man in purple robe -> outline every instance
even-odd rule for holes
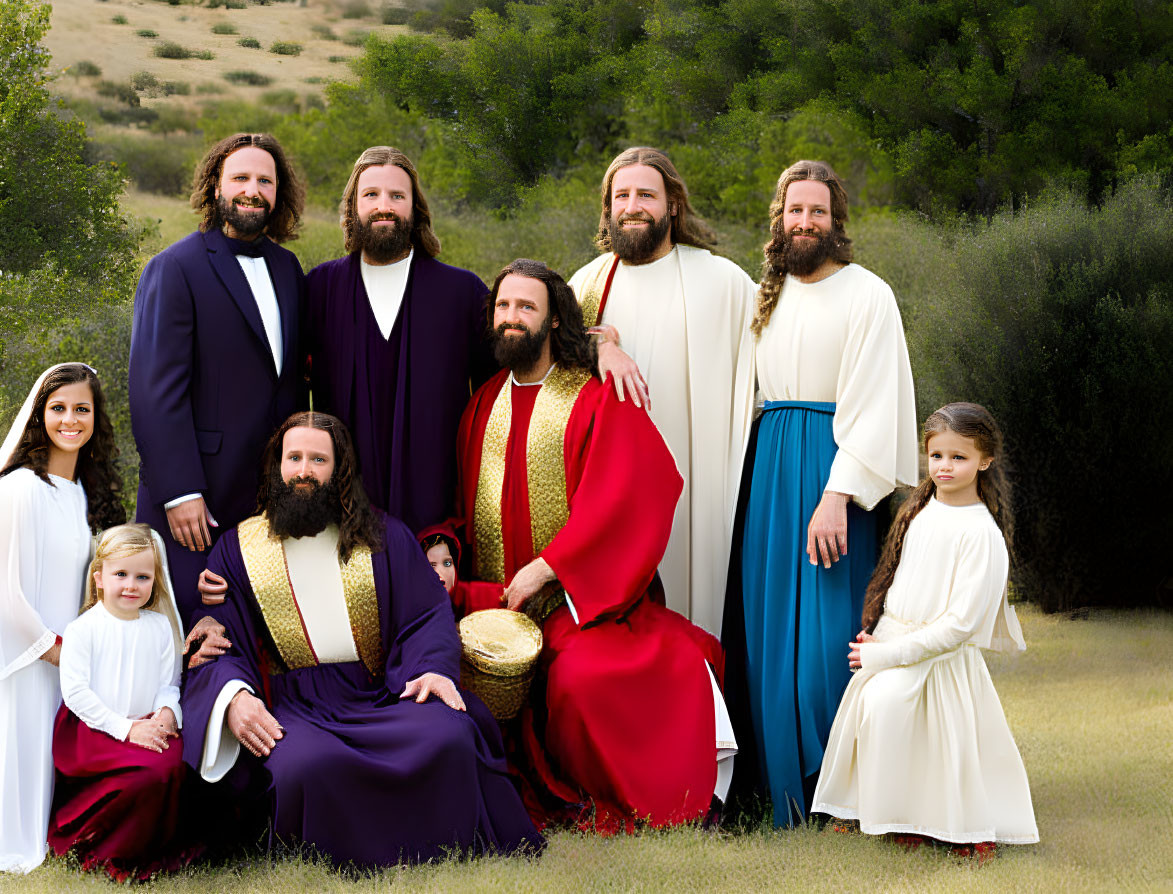
[[[456,431],[471,393],[498,369],[487,344],[484,305],[487,289],[476,274],[438,262],[440,243],[432,228],[430,211],[412,162],[398,149],[380,145],[364,151],[355,164],[340,204],[340,219],[348,255],[315,267],[308,275],[307,350],[310,357],[314,407],[339,417],[352,431],[363,480],[372,503],[418,530],[449,518],[454,508]]]
[[[208,565],[228,582],[224,600],[209,611],[232,645],[225,653],[189,671],[183,691],[185,759],[210,783],[226,778],[223,793],[264,791],[270,813],[272,841],[309,844],[338,864],[370,867],[427,860],[452,852],[537,850],[542,843],[508,775],[498,728],[482,702],[456,688],[460,646],[447,594],[405,525],[371,507],[358,478],[350,436],[338,419],[319,413],[297,413],[280,426],[266,447],[258,503],[265,510],[219,538]]]

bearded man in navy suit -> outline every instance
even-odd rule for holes
[[[259,462],[268,437],[281,421],[305,405],[305,387],[298,326],[305,289],[305,277],[295,255],[276,244],[296,238],[305,191],[276,140],[271,135],[239,133],[218,142],[196,168],[191,205],[202,217],[198,230],[164,250],[147,264],[136,291],[129,365],[129,395],[133,430],[141,461],[136,520],[148,523],[164,536],[176,598],[186,623],[200,602],[196,584],[218,532],[231,529],[254,512]]]

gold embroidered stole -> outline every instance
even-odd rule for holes
[[[268,521],[264,516],[253,516],[238,525],[239,544],[250,583],[267,627],[285,665],[290,670],[318,665],[311,646],[292,590],[283,546],[279,538],[270,536]],[[365,545],[354,548],[349,559],[340,569],[350,628],[359,658],[371,674],[377,676],[383,672],[384,658],[382,654],[380,621],[371,552]]]
[[[588,370],[566,370],[555,366],[539,390],[530,420],[526,448],[526,468],[533,554],[538,555],[565,525],[569,514],[566,491],[564,444],[566,426],[578,395],[591,376]],[[502,501],[507,449],[511,427],[511,398],[513,383],[510,375],[500,390],[491,409],[484,436],[474,508],[474,534],[476,545],[476,575],[481,580],[505,583]]]
[[[605,262],[598,264],[597,268],[586,282],[581,286],[581,293],[578,297],[583,316],[584,327],[590,328],[599,324],[600,309],[611,274],[618,262],[618,256],[610,254]]]

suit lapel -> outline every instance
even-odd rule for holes
[[[241,267],[222,232],[217,229],[203,233],[211,266],[258,339],[261,347],[268,356],[272,358],[272,351],[265,331],[256,300]],[[284,329],[285,308],[281,307]],[[280,288],[275,284],[279,297],[281,293]],[[276,376],[275,366],[270,364]],[[270,266],[270,276],[274,275]]]
[[[298,345],[297,328],[300,311],[300,296],[294,264],[288,263],[288,257],[278,257],[275,251],[265,250],[266,262],[276,293],[281,320],[284,358],[282,367],[283,373],[290,372],[299,377],[303,358],[296,355]]]

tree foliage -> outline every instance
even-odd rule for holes
[[[360,69],[365,81],[402,106],[428,116],[449,129],[482,200],[508,202],[517,187],[624,144],[647,143],[690,152],[723,172],[727,185],[762,200],[762,184],[780,171],[777,144],[805,142],[790,126],[813,117],[828,121],[826,139],[811,148],[832,149],[834,136],[846,130],[865,151],[856,186],[929,213],[961,211],[990,215],[1006,201],[1017,201],[1058,180],[1096,199],[1120,178],[1173,165],[1173,12],[1160,0],[841,0],[657,0],[634,4],[615,0],[544,0],[530,3],[448,3],[445,34],[372,38]],[[453,9],[470,9],[464,25],[453,24]]]
[[[1006,433],[1017,523],[1018,566],[1015,575],[1021,591],[1050,611],[1091,604],[1169,604],[1173,569],[1165,544],[1173,543],[1173,516],[1168,503],[1173,490],[1173,352],[1173,195],[1153,182],[1137,181],[1122,188],[1095,209],[1070,192],[1052,194],[958,237],[924,283],[923,300],[909,329],[922,415],[951,400],[973,400],[988,406]]]

